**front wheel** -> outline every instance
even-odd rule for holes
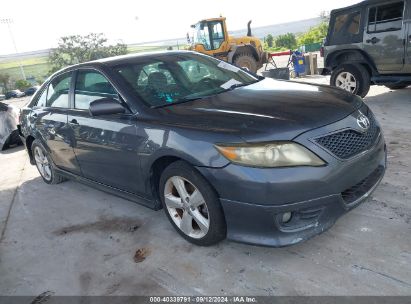
[[[211,246],[223,240],[226,236],[226,227],[225,220],[222,208],[218,198],[214,190],[206,180],[190,165],[182,161],[178,161],[168,166],[161,175],[160,182],[160,193],[164,209],[168,218],[178,233],[191,243],[202,246]]]
[[[233,62],[235,65],[241,68],[244,68],[248,70],[253,73],[256,73],[258,68],[257,67],[258,64],[256,60],[253,56],[253,55],[247,52],[243,52],[241,53],[236,55]]]
[[[333,86],[338,87],[353,94],[365,97],[368,93],[371,85],[370,76],[369,72],[361,65],[353,65],[343,64],[334,69],[331,75],[330,84]]]

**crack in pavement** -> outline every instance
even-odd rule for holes
[[[354,268],[361,270],[363,270],[371,272],[375,274],[377,274],[385,278],[387,278],[396,282],[403,284],[407,286],[411,286],[411,284],[396,278],[386,274],[368,268],[358,265],[353,265]]]
[[[21,185],[22,181],[23,174],[25,170],[27,163],[27,157],[24,162],[23,166],[20,172],[20,176],[19,176],[17,184],[13,194],[12,200],[11,200],[7,214],[3,229],[0,236],[0,244],[3,242],[7,228],[7,227],[11,213],[12,208],[14,204],[17,194],[18,191]]]

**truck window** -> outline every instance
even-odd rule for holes
[[[368,33],[391,31],[401,30],[402,26],[404,7],[404,1],[399,2],[377,6],[370,8],[369,12],[368,21]]]
[[[338,15],[336,15],[331,21],[331,25],[333,22],[332,34],[330,38],[330,43],[335,45],[347,43],[358,42],[362,42],[362,31],[360,31],[361,17],[361,11],[352,11],[350,12],[342,12]]]

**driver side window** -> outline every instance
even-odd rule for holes
[[[114,99],[118,101],[120,100],[119,96],[114,88],[111,84],[103,75],[96,71],[86,70],[80,70],[77,75],[76,83],[75,88],[75,109],[87,110],[91,102],[98,99],[107,98]]]

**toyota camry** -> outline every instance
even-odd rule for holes
[[[383,178],[386,164],[386,148],[381,128],[374,115],[362,99],[342,90],[325,86],[266,79],[209,56],[185,51],[165,52],[114,57],[68,67],[51,76],[37,91],[26,108],[22,110],[20,131],[31,162],[35,166],[46,183],[53,184],[72,179],[139,203],[156,210],[163,209],[171,223],[179,234],[192,243],[205,246],[214,244],[226,238],[240,242],[276,247],[290,245],[306,240],[330,228],[340,216],[357,206],[369,196]]]

